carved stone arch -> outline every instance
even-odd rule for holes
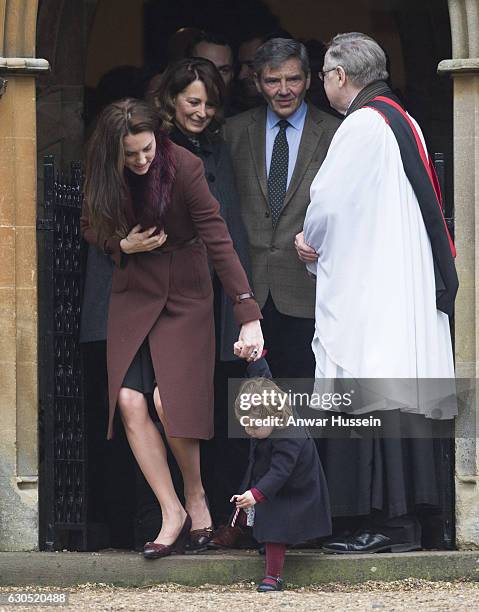
[[[38,0],[0,0],[0,41],[1,57],[8,57],[31,58],[35,57],[36,30],[38,4]]]
[[[71,11],[85,11],[85,32],[97,0],[0,0],[0,75],[10,79],[7,93],[0,98],[0,160],[9,160],[0,166],[0,183],[3,187],[0,202],[0,239],[2,266],[0,277],[0,365],[2,393],[0,399],[3,433],[0,439],[0,520],[0,550],[30,550],[38,546],[37,439],[37,325],[35,232],[37,131],[36,112],[41,112],[41,104],[54,116],[55,100],[77,114],[79,106],[78,92],[53,81],[39,80],[40,104],[35,103],[35,72],[48,70],[48,62],[35,57],[46,57],[56,67],[66,58],[60,40],[72,45],[64,29],[72,26]],[[449,73],[454,77],[454,155],[457,261],[461,284],[456,310],[456,365],[472,377],[476,376],[479,350],[478,317],[479,291],[475,228],[479,220],[479,188],[475,176],[479,162],[477,148],[479,129],[471,118],[479,115],[479,0],[448,0],[453,48],[452,58],[440,63],[439,71]],[[457,541],[460,547],[479,547],[479,455],[477,437],[457,441],[456,462]],[[465,416],[477,424],[478,407],[475,398],[468,403]],[[78,152],[77,133],[70,143]],[[83,62],[86,55],[80,53],[73,61]],[[48,100],[41,95],[48,90],[53,97]],[[393,6],[400,6],[400,0],[388,0]],[[69,125],[67,112],[63,124]]]
[[[453,59],[475,58],[479,57],[479,3],[475,0],[448,0],[451,25],[451,31],[453,47]]]

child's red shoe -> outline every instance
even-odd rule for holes
[[[280,577],[276,577],[268,575],[263,578],[263,579],[257,588],[257,592],[272,592],[281,591],[283,587],[283,581]]]

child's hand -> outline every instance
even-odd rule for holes
[[[236,502],[236,507],[242,509],[251,507],[255,505],[256,501],[253,495],[249,489],[241,495],[233,495],[229,502]]]
[[[242,351],[244,343],[241,341],[235,341],[233,349],[234,355],[239,357]],[[232,500],[229,501],[233,501],[233,498]]]

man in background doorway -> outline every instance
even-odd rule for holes
[[[238,48],[238,71],[235,96],[235,100],[236,104],[241,111],[247,110],[255,107],[262,103],[263,99],[256,87],[254,80],[254,70],[253,65],[255,53],[260,46],[266,41],[266,37],[260,36],[255,37],[242,41]]]
[[[215,65],[221,76],[227,89],[230,88],[234,76],[233,65],[233,52],[230,44],[226,39],[219,35],[209,32],[201,31],[193,41],[191,46],[189,55],[192,57],[198,57],[210,60]]]
[[[201,31],[193,40],[188,52],[188,56],[207,59],[214,64],[221,76],[225,85],[225,115],[229,116],[233,113],[230,106],[231,91],[234,77],[233,52],[230,43],[224,38],[217,34],[209,32]]]
[[[274,38],[279,38],[292,39],[291,35],[284,30],[277,28],[273,30],[259,29],[256,31],[250,31],[246,38],[243,38],[238,45],[237,60],[238,68],[234,91],[235,106],[241,111],[252,109],[259,105],[264,103],[264,99],[262,95],[258,90],[255,83],[254,74],[254,59],[257,49],[267,41]]]

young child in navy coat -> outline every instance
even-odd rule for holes
[[[306,428],[288,421],[296,416],[288,402],[279,411],[279,398],[287,396],[274,382],[265,376],[271,377],[266,361],[261,359],[248,365],[248,374],[256,377],[242,383],[235,405],[235,414],[247,433],[251,437],[249,463],[240,489],[242,493],[231,498],[240,514],[247,512],[247,524],[253,523],[253,534],[258,543],[265,543],[266,563],[265,577],[258,587],[258,591],[262,592],[282,590],[282,575],[286,545],[298,544],[311,539],[327,536],[331,533],[331,522],[328,491],[323,471],[314,441]],[[264,398],[258,406],[258,399],[247,408],[248,398]]]

